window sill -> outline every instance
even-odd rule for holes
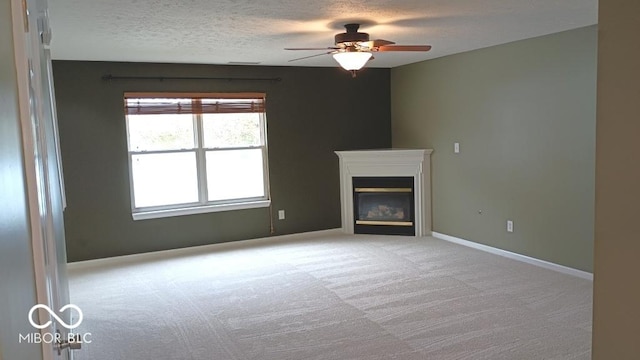
[[[136,212],[132,214],[133,220],[143,220],[179,216],[226,211],[247,209],[269,207],[271,203],[270,200],[262,200],[258,201],[244,202],[239,203],[225,204],[190,207],[162,210]]]

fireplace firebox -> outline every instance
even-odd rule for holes
[[[339,158],[340,180],[341,226],[344,233],[349,234],[367,231],[398,231],[401,227],[408,235],[412,233],[416,236],[431,236],[431,171],[430,160],[432,149],[373,149],[371,150],[357,150],[335,151]],[[356,203],[353,180],[354,176],[366,178],[405,177],[412,179],[411,184],[404,184],[387,186],[377,184],[358,186],[362,187],[383,188],[387,187],[396,188],[404,188],[411,187],[413,192],[412,201],[414,202],[409,211],[401,215],[411,214],[410,220],[401,219],[397,222],[413,222],[413,226],[379,225],[366,225],[361,222],[366,221],[392,221],[388,219],[358,219],[361,210],[355,211]],[[355,231],[356,219],[360,221],[360,231]],[[398,219],[401,214],[396,209],[394,216]],[[392,204],[385,204],[392,207],[399,207]],[[374,194],[374,198],[383,194]],[[371,226],[363,229],[362,226]],[[406,230],[412,228],[411,232]]]
[[[408,235],[415,236],[415,210],[414,177],[352,177],[353,189],[354,233],[369,234]]]

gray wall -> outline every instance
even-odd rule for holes
[[[268,209],[256,209],[147,220],[133,221],[131,217],[123,100],[123,91],[263,91],[267,93],[267,115],[270,176],[275,234],[285,234],[336,228],[340,226],[338,159],[333,150],[383,148],[391,146],[390,103],[390,69],[364,69],[355,79],[339,68],[262,67],[54,61],[54,76],[68,207],[65,212],[65,220],[68,256],[69,261],[75,261],[268,236],[270,232],[270,215]],[[104,81],[100,77],[109,73],[116,75],[238,77],[281,77],[281,82],[172,80]],[[277,209],[286,210],[286,220],[277,221]]]
[[[433,227],[434,231],[587,271],[592,271],[593,250],[595,123],[597,28],[594,26],[450,56],[392,69],[392,142],[394,147],[416,147],[433,148]],[[506,233],[506,219],[514,220],[514,233]],[[454,142],[460,142],[461,154],[453,154]]]
[[[640,352],[640,267],[640,236],[638,231],[640,222],[640,117],[640,45],[638,41],[640,2],[633,0],[599,0],[598,99],[596,141],[596,197],[593,341],[593,359],[599,360],[618,359],[638,359]]]
[[[13,35],[10,1],[1,1],[0,6],[0,205],[0,358],[7,360],[20,359],[42,359],[42,351],[39,344],[18,343],[18,333],[26,334],[35,331],[26,318],[30,308],[37,303],[35,291],[35,277],[33,264],[29,221],[26,194],[26,190],[18,103],[16,69],[14,61]]]

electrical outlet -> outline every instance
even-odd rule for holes
[[[285,210],[279,210],[278,213],[278,219],[280,220],[284,220],[285,218]]]
[[[507,232],[513,233],[512,232],[514,231],[513,226],[513,221],[509,220],[507,220]]]

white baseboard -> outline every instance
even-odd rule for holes
[[[593,281],[593,274],[588,272],[568,267],[561,265],[538,259],[519,254],[496,248],[471,241],[436,232],[432,232],[432,236],[436,238],[472,248],[498,255],[537,266],[574,276],[584,279]]]
[[[306,239],[330,235],[345,234],[341,228],[290,234],[212,244],[183,248],[128,255],[69,263],[68,267],[75,270],[103,265],[123,264],[134,262],[157,260],[174,256],[196,254],[215,251],[239,249],[248,246],[265,245],[301,239]],[[432,232],[432,236],[439,239],[476,249],[552,270],[584,279],[593,281],[593,274],[591,273],[557,264],[515,253],[467,240],[436,232]]]
[[[67,263],[68,269],[77,270],[87,268],[92,268],[98,266],[123,265],[130,263],[159,260],[176,256],[185,256],[215,251],[226,251],[251,246],[274,244],[280,242],[285,242],[300,239],[308,239],[330,235],[345,234],[341,228],[332,229],[265,237],[261,238],[233,241],[196,246],[174,249],[156,251],[144,253],[119,256]]]

